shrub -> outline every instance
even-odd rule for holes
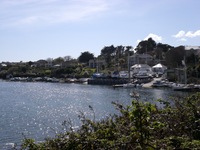
[[[166,107],[159,109],[154,105],[150,103],[143,103],[138,100],[133,100],[131,105],[126,107],[118,103],[113,102],[113,104],[120,113],[119,116],[115,114],[101,121],[95,121],[95,113],[92,107],[89,106],[90,110],[93,112],[94,116],[93,120],[86,118],[82,112],[79,117],[82,122],[81,127],[75,132],[70,121],[66,121],[62,124],[68,129],[68,131],[55,136],[54,138],[48,139],[41,143],[37,143],[32,139],[25,138],[22,144],[22,149],[39,150],[45,149],[54,150],[60,150],[71,149],[76,150],[89,149],[93,150],[100,149],[112,149],[116,150],[123,149],[188,149],[196,149],[200,147],[200,93],[197,93],[188,97],[179,99],[174,99],[174,103],[173,106],[167,102],[160,100]]]

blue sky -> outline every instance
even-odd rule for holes
[[[40,59],[55,58],[59,57],[70,56],[73,58],[77,58],[80,56],[81,52],[88,51],[97,56],[99,55],[103,47],[112,45],[117,46],[122,45],[136,47],[139,41],[152,37],[155,41],[174,46],[185,45],[196,46],[200,46],[200,21],[199,17],[200,11],[199,7],[200,5],[200,0],[0,0],[0,62],[4,61],[17,62],[21,61],[25,62],[30,61],[36,61]]]

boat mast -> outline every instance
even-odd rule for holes
[[[182,60],[182,63],[184,67],[184,82],[185,80],[184,84],[187,84],[187,67],[185,61],[185,57],[184,55],[184,60]]]
[[[128,49],[128,73],[129,83],[130,81],[130,59],[129,56],[130,58],[130,53]]]
[[[145,62],[147,65],[147,44],[146,47],[146,55],[145,58],[146,56]]]
[[[99,73],[99,68],[98,64],[99,66],[98,58],[97,56],[96,63],[96,65],[97,69],[96,67],[97,73]]]

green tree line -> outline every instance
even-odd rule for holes
[[[109,71],[115,69],[116,65],[127,69],[128,64],[128,56],[131,56],[135,54],[142,54],[146,53],[152,56],[154,60],[159,60],[166,65],[168,69],[173,68],[183,67],[182,62],[185,58],[187,66],[187,74],[191,82],[196,81],[195,78],[198,78],[200,74],[200,65],[199,56],[190,50],[192,52],[186,56],[186,52],[184,46],[173,47],[167,44],[160,43],[156,43],[151,37],[149,39],[139,42],[137,46],[133,50],[133,46],[116,46],[112,45],[108,46],[104,46],[101,50],[99,56],[95,57],[94,54],[88,51],[82,52],[78,58],[74,59],[70,56],[59,57],[55,59],[48,58],[46,61],[47,63],[55,65],[59,64],[63,64],[66,62],[74,62],[74,64],[70,66],[62,67],[62,69],[58,68],[37,67],[33,68],[32,67],[36,62],[27,62],[26,65],[20,66],[22,65],[9,65],[5,67],[0,67],[0,78],[6,78],[7,75],[11,74],[14,76],[28,76],[32,77],[39,76],[45,76],[62,77],[68,75],[75,75],[80,76],[85,73],[78,74],[82,69],[88,66],[88,62],[92,59],[105,60],[106,64],[102,69],[105,69]],[[79,67],[81,63],[82,67]]]

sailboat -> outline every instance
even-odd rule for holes
[[[187,84],[187,69],[185,61],[185,57],[183,61],[182,59],[182,63],[184,67],[184,84],[177,83],[173,85],[172,84],[172,89],[175,91],[182,91],[191,92],[200,91],[200,88],[192,84]]]
[[[187,69],[185,62],[185,57],[183,61],[182,59],[182,64],[184,67],[184,84],[177,83],[173,85],[172,84],[172,89],[175,91],[180,91],[189,89],[187,87],[187,71],[186,73]]]

